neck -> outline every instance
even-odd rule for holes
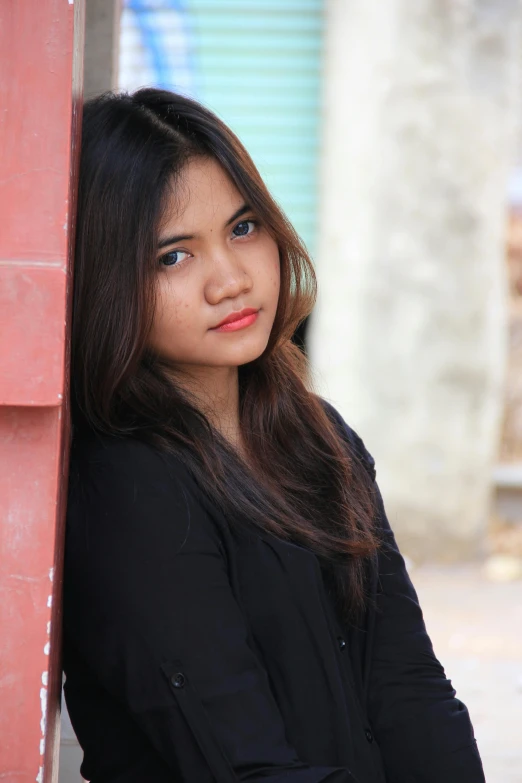
[[[239,421],[239,395],[238,372],[237,367],[219,367],[213,368],[203,367],[175,369],[175,382],[189,393],[195,404],[208,419],[214,428],[237,450],[242,454],[243,450]]]

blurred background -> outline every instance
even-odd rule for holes
[[[421,601],[437,655],[470,711],[489,783],[522,783],[522,3],[515,0],[286,0],[86,0],[85,96],[90,97],[112,87],[131,91],[149,84],[195,96],[222,117],[242,139],[272,192],[300,233],[316,262],[320,294],[316,308],[297,336],[310,356],[314,384],[360,434],[377,461],[378,477],[390,518]],[[60,783],[77,783],[81,753],[63,710]]]

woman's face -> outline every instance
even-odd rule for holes
[[[255,215],[219,164],[212,159],[197,158],[187,163],[175,195],[171,197],[158,240],[157,265],[157,303],[149,345],[175,367],[190,372],[190,368],[238,366],[258,358],[266,347],[276,313],[280,283],[279,251],[276,243],[257,222]],[[217,328],[227,317],[236,316],[247,308],[249,312],[240,320],[221,328]]]

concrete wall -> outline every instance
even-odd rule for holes
[[[522,6],[515,0],[470,0],[463,2],[381,0],[330,0],[327,4],[327,30],[321,209],[318,266],[320,297],[311,326],[311,354],[319,389],[336,404],[349,422],[357,428],[376,457],[379,479],[391,520],[404,551],[416,559],[457,559],[479,554],[488,514],[491,469],[497,453],[506,347],[506,292],[504,256],[505,202],[519,108]]]
[[[116,88],[119,45],[119,23],[121,11],[121,0],[86,0],[85,58],[84,63],[84,97],[88,99],[107,90]]]

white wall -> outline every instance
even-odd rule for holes
[[[521,27],[522,5],[514,0],[470,0],[443,4],[438,0],[328,0],[321,207],[318,264],[320,296],[311,326],[311,354],[319,389],[337,405],[349,423],[358,429],[377,459],[379,478],[393,527],[405,551],[415,558],[459,559],[480,553],[488,513],[491,469],[496,456],[506,347],[506,320],[504,246],[505,203],[519,107],[522,42]]]

